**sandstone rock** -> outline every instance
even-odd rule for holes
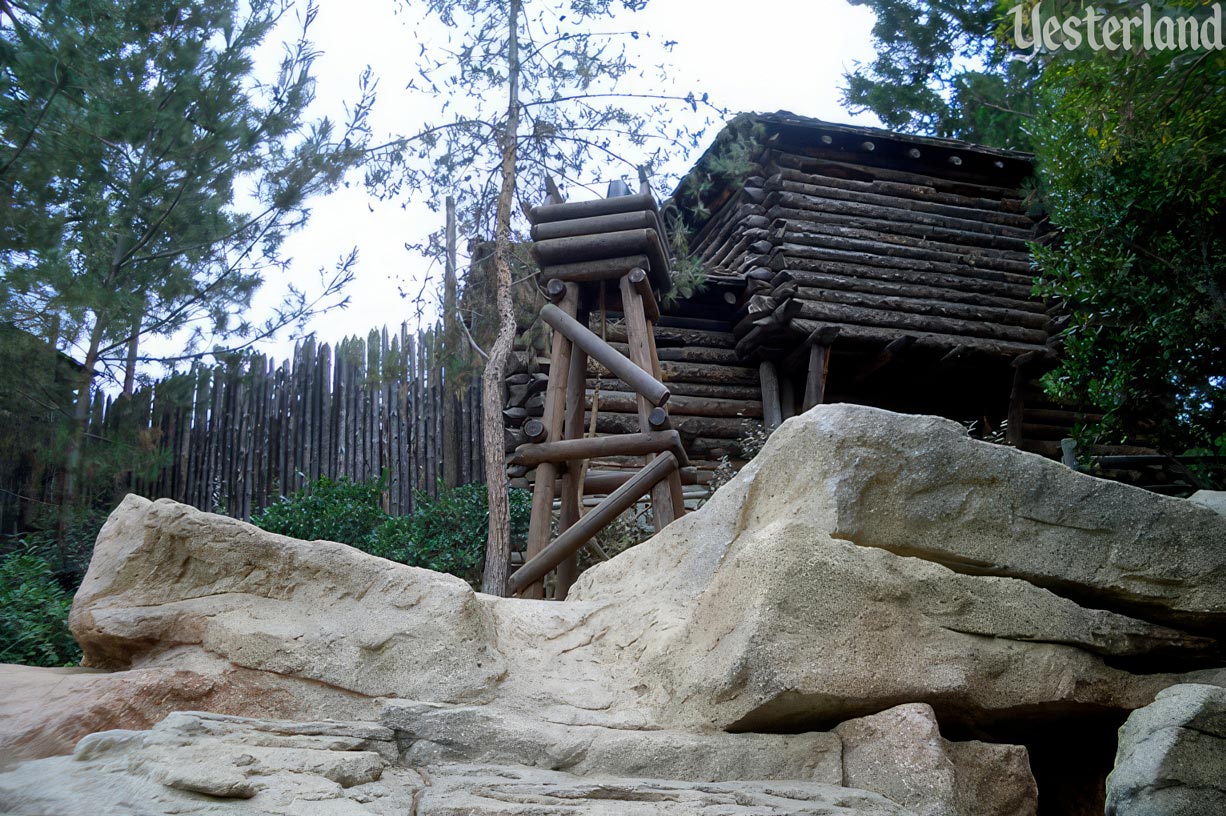
[[[344,816],[405,814],[411,810],[414,791],[422,785],[419,774],[388,766],[397,754],[391,731],[372,723],[264,721],[191,712],[172,714],[149,731],[104,731],[81,739],[72,756],[29,761],[0,776],[0,795],[9,813],[24,815],[96,813],[185,814],[320,814]]]
[[[337,812],[373,806],[339,790],[402,806],[401,792],[411,790],[419,814],[432,812],[525,813],[555,807],[577,812],[690,812],[700,806],[805,812],[779,803],[793,791],[810,811],[839,807],[820,783],[854,778],[906,798],[909,787],[927,794],[917,807],[959,808],[985,793],[998,776],[1019,792],[1025,785],[1020,749],[942,741],[932,719],[1000,741],[1050,745],[1023,733],[1034,718],[1078,722],[1106,714],[1108,738],[1125,711],[1147,705],[1158,691],[1188,676],[1157,673],[1171,659],[1206,667],[1221,656],[1213,634],[1222,616],[1223,517],[1197,505],[1100,482],[1023,453],[971,441],[953,423],[850,406],[824,406],[785,423],[758,457],[706,504],[649,541],[584,574],[565,603],[491,598],[456,579],[383,561],[339,544],[295,541],[170,502],[128,498],[107,523],[71,619],[89,664],[118,674],[68,673],[39,716],[0,719],[10,744],[66,746],[75,738],[73,708],[93,699],[80,728],[146,727],[167,710],[187,706],[268,717],[363,719],[397,697],[386,711],[407,756],[434,780],[351,750],[342,758],[241,751],[241,763],[201,773],[155,764],[145,737],[108,737],[107,750],[71,766],[80,792],[112,756],[145,755],[128,786],[156,786],[159,808],[191,812],[191,796],[241,797],[252,812],[315,796]],[[89,697],[107,682],[149,688],[150,703]],[[176,735],[185,758],[214,736]],[[863,735],[880,720],[899,732],[873,741]],[[844,742],[854,747],[853,774],[838,758]],[[1198,682],[1220,683],[1222,673],[1192,674]],[[1059,766],[1053,753],[1035,767]],[[820,733],[839,725],[849,737]]]
[[[690,607],[677,610],[670,629],[644,632],[633,648],[606,656],[606,665],[626,653],[649,679],[657,714],[694,727],[730,727],[735,730],[822,729],[840,721],[910,701],[928,702],[945,718],[988,724],[1024,706],[1056,705],[1131,709],[1144,704],[1172,678],[1134,675],[1106,666],[1098,655],[1130,655],[1196,643],[1186,635],[1109,612],[1088,609],[1018,579],[960,575],[943,566],[831,538],[820,529],[789,516],[785,506],[778,521],[763,520],[739,533],[720,554],[719,568]],[[617,560],[624,581],[601,582],[600,567],[575,589],[579,598],[605,599],[616,607],[629,602],[624,595],[650,597],[655,590],[635,585],[639,575],[650,585],[664,571],[682,572],[682,582],[709,557],[691,542],[719,541],[702,535],[697,520],[673,535],[672,528]]]
[[[148,731],[110,731],[91,735],[80,742],[72,756],[30,761],[0,776],[0,800],[13,816],[90,813],[193,814],[288,814],[336,816],[395,815],[546,814],[660,816],[715,812],[732,816],[768,816],[772,814],[822,814],[826,816],[909,816],[908,811],[875,794],[806,781],[704,783],[602,776],[584,778],[564,773],[513,766],[444,763],[414,770],[393,764],[396,750],[391,731],[375,724],[332,722],[297,723],[254,720],[179,712]]]
[[[1107,781],[1107,816],[1209,816],[1226,813],[1226,688],[1183,683],[1160,692],[1153,703],[1132,713],[1120,731],[1116,765]]]
[[[1149,587],[1150,600],[1198,608],[1199,621],[1226,602],[1209,592],[1226,565],[1226,548],[1210,549],[1223,520],[1202,508],[1076,474],[1038,457],[968,439],[957,424],[857,406],[822,406],[783,424],[756,459],[701,510],[676,522],[653,539],[583,574],[570,595],[577,601],[637,610],[623,624],[619,648],[604,656],[604,666],[631,660],[646,678],[655,712],[685,726],[742,730],[815,729],[906,702],[928,702],[943,719],[987,725],[1021,710],[1131,709],[1146,704],[1158,690],[1179,680],[1172,675],[1134,674],[1106,665],[1099,656],[1161,664],[1171,655],[1213,656],[1217,648],[1212,640],[1084,605],[1018,577],[964,574],[971,560],[982,570],[1006,572],[1032,549],[1047,553],[1042,569],[1077,576],[1085,588],[1103,588],[1125,558],[1133,570],[1123,584]],[[1069,519],[1098,510],[1082,506],[1100,492],[1109,504],[1097,532],[1039,521],[1055,505],[1069,504]],[[1167,553],[1168,546],[1191,553],[1205,575],[1195,576]],[[947,565],[915,556],[940,554],[938,545],[968,551]],[[913,517],[917,546],[894,546],[885,535],[905,536]],[[1036,496],[1026,479],[1042,477],[1054,495]],[[985,541],[1000,549],[990,563],[974,555]],[[992,501],[1010,523],[985,519]],[[1059,558],[1048,546],[1060,541],[1069,546]],[[1114,489],[1129,491],[1123,507]],[[1152,568],[1136,561],[1142,548]],[[929,477],[936,470],[954,487]]]
[[[367,698],[324,686],[245,669],[202,655],[182,655],[171,652],[161,657],[164,664],[111,673],[81,668],[38,668],[0,664],[0,763],[71,753],[78,740],[90,733],[119,729],[138,730],[149,728],[176,710],[206,709],[259,718],[304,718],[323,712],[332,717],[356,718],[377,716],[378,704]]]
[[[391,701],[384,710],[383,723],[396,731],[406,763],[417,766],[451,762],[478,764],[519,764],[585,776],[599,775],[713,782],[736,780],[809,780],[835,785],[844,783],[839,737],[826,732],[793,735],[698,733],[669,730],[638,730],[550,722],[547,718],[526,716],[491,706],[451,706],[405,701]]]
[[[403,696],[460,703],[487,698],[503,669],[488,611],[464,581],[452,576],[392,564],[336,542],[305,542],[266,533],[251,525],[199,511],[167,500],[152,502],[129,495],[100,532],[92,562],[75,600],[69,625],[85,653],[84,665],[119,670],[140,664],[172,645],[192,644],[235,665],[315,681],[368,696]]]
[[[932,708],[923,704],[910,704],[842,723],[834,730],[843,742],[844,785],[875,791],[921,816],[1032,816],[1036,813],[1038,792],[1028,764],[1026,748],[973,741],[953,743],[942,738]]]
[[[910,816],[910,812],[876,794],[810,782],[745,782],[695,783],[663,780],[604,777],[585,778],[554,771],[513,767],[459,765],[442,767],[431,778],[432,784],[424,790],[418,804],[418,816],[485,816],[566,814],[576,816],[692,816],[696,814],[719,814],[723,816]]]
[[[1088,601],[1090,606],[1142,613],[1162,621],[1222,630],[1226,622],[1226,519],[1199,505],[1080,474],[1051,460],[969,438],[958,423],[934,417],[904,416],[861,406],[826,404],[786,422],[773,435],[751,468],[752,484],[741,492],[744,506],[720,519],[719,529],[750,528],[791,517],[857,545],[940,562],[958,571],[1016,577]]]
[[[1226,491],[1198,490],[1190,496],[1188,500],[1192,502],[1208,508],[1220,514],[1226,514]]]
[[[1226,519],[1195,504],[1080,474],[1054,461],[968,438],[958,423],[933,417],[905,417],[864,407],[835,405],[796,418],[772,435],[771,467],[761,470],[753,498],[766,498],[745,511],[750,518],[762,512],[778,518],[777,503],[802,509],[826,521],[832,537],[944,563],[955,570],[1017,577],[1088,601],[1095,607],[1142,612],[1164,622],[1226,630]]]

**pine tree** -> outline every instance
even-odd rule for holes
[[[0,24],[0,270],[0,318],[74,350],[83,364],[67,461],[68,495],[91,389],[99,369],[134,358],[137,337],[187,337],[181,357],[197,354],[210,343],[250,343],[335,300],[351,275],[353,254],[325,276],[321,295],[311,297],[295,285],[268,319],[256,326],[243,315],[261,281],[285,267],[277,249],[287,233],[306,222],[308,198],[331,189],[363,158],[373,87],[369,74],[361,79],[361,96],[341,128],[326,119],[308,123],[305,112],[313,97],[312,65],[317,55],[306,35],[316,11],[310,6],[301,19],[301,37],[287,45],[274,81],[264,81],[252,73],[256,51],[293,6],[288,0],[193,0],[16,1]]]

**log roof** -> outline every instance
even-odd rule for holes
[[[672,201],[689,231],[691,251],[714,281],[743,281],[743,309],[736,319],[737,351],[748,359],[771,359],[791,354],[817,331],[851,346],[878,347],[902,338],[916,349],[944,355],[957,350],[996,357],[1049,356],[1049,306],[1033,297],[1028,243],[1039,237],[1043,225],[1029,214],[1022,187],[1033,168],[1030,154],[961,142],[837,124],[782,112],[744,115],[732,121],[677,188]]]

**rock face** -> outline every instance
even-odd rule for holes
[[[89,729],[143,729],[184,706],[265,718],[379,720],[396,749],[381,775],[346,786],[321,770],[259,788],[246,772],[210,775],[274,809],[271,791],[318,776],[336,813],[377,813],[409,790],[419,813],[535,813],[556,805],[577,813],[680,813],[715,805],[775,812],[963,814],[1033,814],[1035,797],[1026,746],[1060,745],[1058,729],[1109,728],[1173,683],[1222,683],[1220,637],[1226,617],[1226,517],[1199,505],[1093,479],[1034,456],[968,439],[956,423],[837,404],[818,408],[778,428],[758,457],[704,506],[636,548],[583,574],[565,603],[497,599],[475,593],[459,579],[389,563],[336,543],[295,541],[164,500],[126,499],[105,526],[70,620],[90,666],[110,673],[69,674],[79,696],[51,697],[37,715],[0,706],[0,741],[34,757],[63,752]],[[1030,766],[1075,775],[1101,806],[1103,769],[1035,755]],[[178,720],[115,744],[119,752],[150,752],[188,726]],[[39,761],[89,786],[94,766],[54,758]],[[114,690],[143,682],[159,689],[139,706]],[[160,784],[158,797],[189,789],[134,772],[132,785]],[[374,767],[345,756],[346,779],[365,780]],[[283,724],[247,728],[240,741],[269,739]],[[74,729],[70,710],[86,699],[94,712]],[[11,776],[0,779],[0,791],[25,789]],[[1110,751],[1084,765],[1109,767]]]
[[[89,570],[74,600],[70,625],[85,654],[84,665],[115,670],[145,662],[171,646],[189,644],[244,668],[298,677],[368,696],[399,696],[453,702],[487,699],[505,666],[493,644],[492,616],[463,580],[426,570],[396,567],[345,545],[329,542],[305,542],[266,533],[251,525],[202,512],[165,500],[152,502],[130,495],[110,517],[100,534]]]
[[[941,736],[932,708],[923,704],[903,705],[873,716],[842,722],[834,731],[842,739],[844,782],[848,786],[877,791],[910,808],[919,816],[1033,816],[1036,812],[1037,792],[1024,747],[976,742],[950,742]]]
[[[1187,683],[1161,691],[1153,703],[1134,712],[1120,730],[1116,765],[1107,782],[1107,816],[1209,816],[1226,813],[1226,688]]]

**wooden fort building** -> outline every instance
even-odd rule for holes
[[[660,314],[653,327],[661,378],[671,393],[667,405],[671,427],[680,434],[689,461],[684,477],[686,496],[698,496],[720,466],[738,468],[766,432],[787,418],[821,402],[855,402],[900,412],[942,415],[966,424],[971,433],[1056,458],[1080,416],[1071,408],[1046,401],[1037,379],[1056,362],[1060,309],[1034,295],[1028,243],[1043,238],[1044,224],[1031,215],[1024,189],[1033,169],[1030,155],[954,141],[835,124],[784,113],[742,116],[730,123],[661,208],[661,222],[685,230],[691,264],[701,264],[706,284],[689,298],[660,295]],[[641,427],[636,396],[631,388],[590,359],[587,367],[585,424],[599,434],[634,433]],[[521,423],[542,413],[548,358],[528,352],[510,383],[508,450],[523,442]],[[624,352],[628,334],[613,291],[603,307],[587,303],[588,328]],[[643,466],[639,458],[588,464],[597,491],[602,473]],[[534,474],[512,471],[516,484],[529,484]]]

